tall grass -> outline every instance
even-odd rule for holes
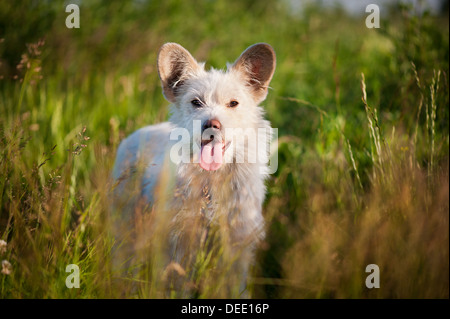
[[[394,133],[389,140],[383,136],[377,116],[377,112],[368,105],[365,81],[362,75],[362,100],[367,116],[367,129],[371,139],[372,151],[367,153],[373,162],[368,189],[361,193],[358,189],[361,185],[350,145],[348,155],[350,159],[342,172],[338,167],[334,168],[343,175],[338,178],[329,180],[327,185],[318,190],[314,184],[303,187],[310,195],[302,212],[286,221],[286,216],[279,212],[280,198],[271,198],[267,206],[267,211],[273,213],[273,224],[281,223],[290,236],[291,244],[281,261],[282,279],[257,278],[261,284],[279,285],[279,296],[291,298],[438,298],[448,296],[448,208],[448,161],[440,165],[439,173],[435,172],[431,181],[427,169],[409,161],[411,150],[400,145]],[[365,267],[370,264],[378,264],[381,274],[381,289],[366,289],[365,284],[366,276]],[[314,165],[303,171],[303,179],[313,179],[314,174],[320,174],[321,165]],[[356,179],[349,174],[350,167],[355,171]]]
[[[294,12],[287,2],[253,1],[200,1],[195,8],[180,1],[140,2],[100,1],[81,5],[81,28],[76,30],[64,28],[65,14],[61,2],[39,3],[30,8],[24,0],[1,4],[0,65],[0,236],[8,245],[0,247],[0,259],[6,261],[0,273],[0,297],[7,298],[167,298],[186,297],[176,287],[185,286],[198,298],[242,296],[231,265],[239,252],[228,252],[220,229],[194,253],[190,266],[169,263],[164,251],[167,221],[158,213],[162,209],[145,205],[136,209],[135,219],[118,225],[141,243],[139,253],[122,259],[134,267],[118,271],[113,259],[116,245],[128,245],[114,236],[115,214],[111,210],[111,192],[118,186],[110,179],[116,148],[122,139],[139,127],[168,119],[167,103],[161,93],[154,62],[158,48],[164,41],[177,41],[214,67],[222,67],[253,42],[266,41],[277,51],[277,68],[268,99],[263,104],[273,126],[279,128],[279,168],[268,182],[268,192],[264,208],[268,236],[258,249],[257,260],[250,275],[247,296],[265,298],[449,298],[449,270],[449,180],[448,15],[413,14],[409,7],[392,7],[383,18],[381,30],[366,30],[363,18],[350,17],[338,9],[332,10],[310,5],[301,13]],[[380,267],[380,288],[366,289],[366,265],[374,263]],[[65,286],[68,264],[78,264],[82,287],[70,289]],[[204,240],[195,230],[189,240]],[[186,221],[194,231],[199,220]]]

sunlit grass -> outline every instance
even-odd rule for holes
[[[187,297],[176,287],[183,286],[193,292],[189,297],[206,298],[240,297],[239,287],[228,266],[232,259],[221,239],[227,233],[221,233],[197,251],[190,270],[168,261],[164,253],[165,222],[157,207],[144,206],[137,211],[138,227],[130,230],[127,223],[120,226],[141,238],[140,257],[129,272],[118,272],[113,262],[114,248],[119,242],[113,231],[114,215],[111,209],[111,192],[116,186],[110,177],[117,147],[121,140],[139,127],[167,120],[168,106],[162,95],[155,65],[157,50],[166,41],[180,42],[198,57],[214,67],[223,67],[250,44],[262,41],[270,43],[277,51],[277,68],[268,98],[263,104],[274,127],[279,129],[279,170],[269,179],[264,211],[267,224],[267,238],[261,245],[250,278],[247,297],[271,298],[449,298],[448,148],[449,144],[448,73],[448,17],[414,16],[394,11],[378,31],[364,28],[360,19],[312,7],[299,16],[291,13],[282,3],[210,1],[200,2],[195,10],[184,2],[166,1],[161,5],[154,2],[139,7],[114,1],[108,6],[82,7],[83,17],[79,31],[43,24],[32,33],[36,12],[47,12],[56,21],[64,21],[64,12],[50,4],[42,4],[34,11],[19,2],[15,8],[5,4],[4,13],[29,16],[30,25],[11,27],[0,44],[1,73],[0,88],[0,240],[0,260],[4,262],[0,271],[0,298],[168,298]],[[380,289],[365,288],[365,267],[372,262],[380,267]],[[81,289],[68,289],[65,284],[68,264],[78,264],[81,274]]]

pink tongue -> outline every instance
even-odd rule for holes
[[[200,165],[204,170],[210,171],[217,170],[222,164],[223,160],[222,147],[222,143],[215,143],[211,142],[201,147]]]

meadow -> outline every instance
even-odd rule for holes
[[[168,120],[168,103],[163,97],[156,69],[156,57],[159,47],[167,41],[180,43],[208,67],[223,68],[252,43],[269,42],[277,52],[277,66],[268,97],[262,104],[273,127],[278,128],[278,169],[267,182],[268,192],[264,206],[268,234],[258,251],[249,284],[249,296],[255,298],[449,298],[449,27],[448,4],[439,15],[408,5],[394,4],[382,10],[379,30],[366,28],[364,11],[360,16],[350,15],[338,7],[327,8],[310,3],[300,11],[291,6],[291,1],[177,1],[83,1],[80,5],[80,29],[66,29],[65,1],[0,1],[0,237],[7,245],[0,245],[0,298],[164,298],[178,295],[165,293],[159,280],[167,271],[155,255],[136,275],[118,281],[111,262],[111,250],[115,242],[110,232],[110,209],[111,171],[117,147],[122,139],[139,127]],[[200,252],[196,277],[188,279],[189,284],[199,288],[198,298],[237,297],[224,294],[221,288],[228,278],[215,276],[213,258],[206,252]],[[368,264],[377,264],[380,270],[380,288],[368,289],[365,284]],[[68,289],[66,267],[75,263],[80,269],[80,288]]]

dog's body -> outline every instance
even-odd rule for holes
[[[230,248],[229,253],[236,258],[234,269],[244,277],[251,262],[255,244],[264,236],[262,206],[265,195],[265,179],[268,173],[267,164],[267,151],[256,141],[240,140],[243,130],[257,131],[262,129],[270,140],[271,130],[270,123],[263,118],[264,111],[257,105],[264,100],[275,68],[275,53],[268,44],[257,44],[248,48],[226,71],[204,70],[204,65],[197,63],[190,53],[177,44],[167,43],[161,48],[158,58],[158,70],[165,97],[172,103],[170,121],[137,130],[122,142],[118,150],[113,177],[120,182],[116,194],[124,196],[130,171],[136,171],[139,162],[143,169],[138,172],[137,181],[140,192],[138,196],[154,207],[172,213],[168,226],[170,259],[184,266],[193,248],[205,239],[212,224],[227,230],[226,241]],[[189,137],[180,142],[172,136],[176,128],[183,128]],[[188,150],[188,161],[174,160],[179,150]],[[138,199],[134,196],[126,209],[135,208]],[[186,238],[194,232],[196,240]],[[257,159],[251,162],[247,158]]]

